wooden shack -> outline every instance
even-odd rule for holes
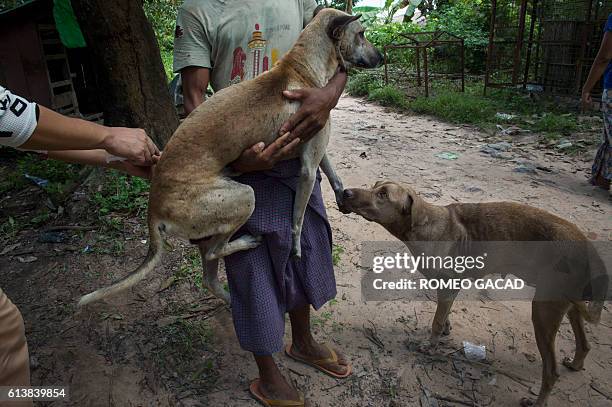
[[[57,10],[54,16],[54,5],[57,7],[53,0],[31,0],[11,9],[0,12],[0,83],[15,93],[64,114],[84,117],[91,120],[99,120],[101,108],[98,103],[96,80],[87,47],[69,48],[62,42],[56,23]]]

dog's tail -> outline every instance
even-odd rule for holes
[[[588,307],[585,302],[577,301],[573,302],[573,306],[577,309],[582,317],[588,322],[594,324],[598,324],[600,321],[602,311],[604,307],[604,301],[593,301],[589,302]]]
[[[133,286],[140,281],[154,269],[161,259],[163,252],[163,240],[161,233],[165,226],[160,222],[149,217],[149,247],[147,255],[142,264],[135,270],[127,276],[107,287],[102,288],[81,297],[77,305],[79,307],[83,306],[115,294]]]
[[[588,249],[588,256],[589,282],[587,289],[587,293],[583,293],[583,298],[590,300],[587,307],[584,301],[579,301],[573,302],[573,304],[585,320],[590,323],[597,324],[600,322],[601,315],[605,302],[608,297],[609,283],[610,277],[603,261],[595,249],[592,243],[589,242]]]

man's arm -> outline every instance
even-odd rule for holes
[[[142,129],[133,129],[117,127],[107,127],[84,120],[64,116],[42,106],[39,106],[40,116],[34,132],[26,142],[18,147],[22,149],[55,151],[60,150],[85,150],[102,149],[113,155],[125,158],[135,165],[153,165],[159,157],[159,150]]]
[[[582,90],[582,102],[584,108],[588,107],[592,101],[591,96],[592,89],[600,78],[601,78],[612,58],[612,32],[608,31],[604,35],[601,45]]]
[[[150,179],[152,174],[152,170],[153,166],[140,166],[134,165],[127,161],[116,160],[114,161],[108,161],[109,155],[105,150],[99,149],[95,150],[75,150],[53,151],[49,151],[47,155],[49,158],[71,163],[89,165],[101,167],[113,168],[131,175],[143,178]]]
[[[8,90],[0,86],[0,144],[16,148],[51,151],[47,154],[53,158],[79,163],[113,167],[137,176],[150,177],[150,168],[159,158],[159,151],[142,129],[110,128],[79,119],[66,117],[13,94]],[[109,153],[133,161],[122,161],[108,162]],[[138,167],[133,163],[145,166],[150,167]]]
[[[189,114],[204,102],[204,95],[207,89],[210,79],[210,70],[207,68],[192,66],[181,69],[181,74],[185,112]]]

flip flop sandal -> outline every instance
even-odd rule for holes
[[[267,407],[305,407],[304,397],[300,392],[300,400],[282,400],[266,399],[262,394],[259,388],[260,379],[256,379],[251,382],[249,389],[251,394],[253,398],[263,405]]]
[[[346,378],[351,375],[352,371],[352,366],[349,364],[347,367],[347,371],[343,374],[339,374],[324,367],[321,365],[337,364],[338,360],[338,357],[336,353],[329,345],[325,344],[324,345],[329,351],[331,355],[330,357],[318,360],[309,360],[298,357],[291,352],[291,343],[285,347],[285,351],[286,355],[293,359],[297,361],[313,367],[325,373],[330,376],[335,378],[342,379]]]

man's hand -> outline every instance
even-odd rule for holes
[[[110,154],[119,157],[126,158],[129,163],[138,166],[150,166],[154,164],[159,160],[160,154],[159,150],[142,129],[137,129],[118,127],[109,127],[108,134],[104,139],[101,147]]]
[[[591,108],[592,104],[592,98],[589,90],[589,92],[583,90],[581,98],[583,112],[587,111]]]
[[[290,117],[283,125],[280,130],[280,134],[284,134],[289,131],[297,138],[307,141],[319,132],[325,125],[329,119],[330,113],[337,101],[335,95],[329,90],[325,88],[307,88],[290,91],[284,91],[283,94],[287,99],[301,102],[301,105],[297,112]]]
[[[297,112],[290,117],[281,127],[279,134],[284,134],[291,131],[293,137],[298,138],[305,142],[318,133],[326,124],[330,116],[330,112],[336,105],[344,89],[347,79],[346,71],[339,69],[324,88],[316,88],[300,89],[292,91],[284,91],[283,95],[288,99],[301,102],[301,105]]]
[[[263,142],[258,143],[243,152],[241,156],[230,165],[234,170],[241,173],[266,170],[273,168],[276,163],[293,157],[300,143],[300,139],[292,137],[292,133],[287,133],[277,139],[267,147]]]

